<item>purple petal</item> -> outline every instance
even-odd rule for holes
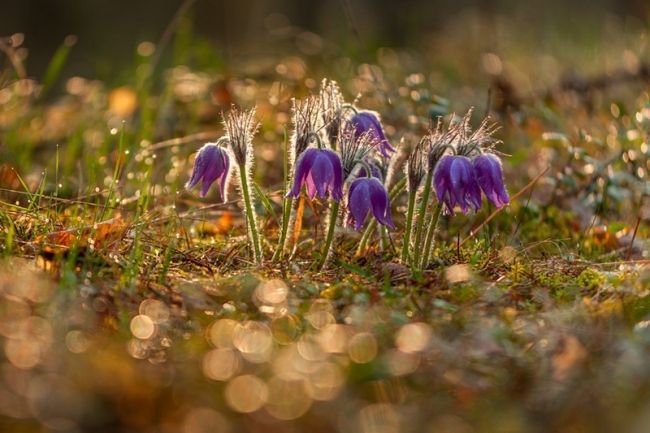
[[[390,157],[390,153],[397,151],[389,142],[386,137],[378,115],[371,111],[361,111],[353,116],[350,121],[355,125],[355,137],[357,139],[365,133],[369,134],[372,140],[377,146],[382,156],[386,157]]]
[[[318,154],[318,149],[307,149],[302,154],[297,162],[294,177],[294,181],[292,189],[287,193],[287,197],[297,198],[300,194],[301,188],[311,169],[315,158]]]
[[[339,156],[336,152],[326,149],[323,154],[327,157],[331,165],[332,169],[332,176],[333,178],[330,184],[330,191],[332,198],[336,201],[340,201],[343,196],[343,171],[342,164],[341,160]]]
[[[199,150],[195,161],[193,171],[190,179],[185,186],[192,189],[201,180],[202,186],[198,196],[204,197],[213,183],[218,179],[225,179],[229,171],[229,166],[228,155],[221,147],[214,143],[207,143]],[[221,192],[223,198],[223,186]]]
[[[368,184],[367,182],[369,178],[359,178],[353,182],[350,188],[348,199],[348,208],[354,220],[356,230],[359,231],[363,226],[364,221],[371,207],[371,200],[368,188]]]
[[[315,157],[310,173],[318,195],[320,199],[325,199],[327,196],[328,187],[333,181],[334,176],[332,164],[327,156],[321,150],[317,156]]]
[[[368,181],[372,210],[375,217],[380,223],[394,229],[394,225],[392,221],[390,202],[385,186],[376,178],[372,178]]]
[[[220,192],[223,202],[225,203],[227,199],[227,192],[226,190],[228,182],[228,178],[230,171],[230,159],[226,151],[222,151],[222,157],[224,170],[222,174],[219,179],[220,185]]]
[[[487,153],[477,156],[473,161],[476,178],[478,183],[488,199],[498,208],[508,204],[510,200],[504,184],[501,162],[497,156],[492,154]]]

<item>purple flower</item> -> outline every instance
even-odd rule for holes
[[[436,166],[434,173],[434,183],[437,195],[438,201],[445,204],[449,213],[453,215],[455,206],[459,205],[463,213],[467,213],[471,206],[478,210],[481,206],[481,191],[479,186],[475,177],[474,168],[470,159],[464,156],[446,155],[441,158]]]
[[[383,177],[380,167],[376,164],[371,162],[366,164],[370,167],[371,177],[373,177],[377,178],[381,180]],[[365,164],[359,170],[357,176],[358,178],[365,177],[369,177],[367,171],[366,165]]]
[[[303,152],[298,161],[296,167],[293,187],[287,196],[297,198],[300,194],[303,184],[306,184],[308,196],[313,199],[317,192],[320,199],[325,199],[329,193],[335,201],[340,201],[342,197],[343,173],[341,159],[337,153],[329,149],[324,149],[310,148]]]
[[[391,206],[389,197],[385,187],[377,178],[371,177],[359,177],[351,184],[348,195],[348,206],[355,229],[359,231],[363,226],[364,221],[370,209],[378,222],[393,229],[394,227],[391,214]]]
[[[370,136],[370,140],[378,146],[379,151],[383,157],[387,158],[390,157],[390,153],[397,151],[387,140],[378,116],[376,113],[369,111],[360,111],[353,116],[350,121],[355,127],[355,139],[357,139],[367,132]]]
[[[187,189],[193,188],[199,181],[203,181],[200,193],[200,197],[204,197],[207,193],[211,185],[217,180],[219,181],[221,198],[226,202],[227,187],[230,169],[230,162],[228,154],[222,147],[215,143],[207,143],[200,148],[196,157],[191,177],[186,184]]]
[[[483,153],[473,159],[475,177],[477,181],[487,198],[498,208],[502,207],[510,202],[509,196],[505,188],[501,163],[500,159],[496,155],[489,153]]]

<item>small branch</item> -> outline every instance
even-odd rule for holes
[[[175,138],[162,141],[152,144],[147,147],[148,150],[155,150],[188,144],[198,141],[201,141],[219,138],[224,133],[219,131],[204,131],[198,133],[192,134],[182,137]]]
[[[503,206],[504,207],[499,208],[494,211],[480,224],[475,229],[471,230],[469,235],[459,243],[459,247],[463,245],[467,241],[474,237],[478,232],[504,209],[507,207]],[[511,197],[511,202],[515,201],[524,194],[536,184],[550,168],[550,165],[540,173],[517,193]]]

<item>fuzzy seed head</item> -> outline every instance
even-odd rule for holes
[[[343,168],[344,179],[348,178],[359,161],[365,161],[374,149],[373,138],[369,132],[357,137],[354,125],[347,122],[340,126],[338,135],[339,139],[339,147]]]
[[[342,108],[345,102],[337,82],[325,78],[322,82],[320,91],[321,113],[322,118],[326,133],[331,146],[338,142],[338,135],[340,131]]]
[[[260,125],[255,118],[256,108],[248,110],[241,110],[233,105],[231,109],[224,117],[224,125],[229,141],[230,147],[238,165],[244,165],[248,168],[252,165],[253,159],[253,145],[252,140]]]
[[[428,156],[431,146],[431,142],[428,136],[424,136],[413,149],[407,161],[406,167],[407,185],[408,191],[416,191],[419,187],[425,175],[428,163]]]
[[[320,111],[321,102],[319,96],[311,96],[300,100],[292,99],[292,120],[294,128],[290,143],[290,160],[294,165],[300,156],[308,147],[314,138],[313,134],[318,134],[323,126]]]

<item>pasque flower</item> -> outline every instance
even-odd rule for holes
[[[390,199],[385,187],[381,181],[374,177],[359,177],[350,186],[348,194],[348,209],[356,230],[361,230],[367,214],[371,211],[379,223],[394,229],[394,225],[392,220]]]
[[[510,200],[504,184],[503,173],[500,159],[495,155],[491,153],[482,153],[474,158],[472,162],[477,183],[483,191],[486,197],[498,208],[508,204]]]
[[[330,149],[311,148],[304,151],[298,160],[295,171],[293,187],[286,196],[297,198],[304,184],[306,185],[308,195],[312,200],[317,193],[320,199],[325,199],[329,193],[334,201],[340,201],[342,197],[343,177],[343,172],[341,160],[338,154]]]
[[[390,144],[385,135],[378,115],[371,111],[359,111],[351,117],[350,121],[355,127],[355,138],[358,138],[365,134],[369,134],[371,140],[377,147],[382,156],[386,158],[390,157],[390,154],[397,150]]]
[[[467,213],[470,208],[479,209],[481,206],[481,190],[475,176],[474,167],[471,160],[468,157],[455,155],[446,155],[441,158],[436,166],[434,173],[434,183],[437,195],[438,201],[445,204],[448,212],[453,215],[455,206],[459,205],[463,213]]]
[[[200,148],[194,162],[194,166],[190,179],[186,184],[186,188],[190,189],[202,181],[202,186],[199,194],[202,198],[206,195],[210,187],[215,181],[219,182],[220,193],[223,201],[227,201],[227,188],[230,171],[230,159],[226,150],[217,143],[207,143]]]

